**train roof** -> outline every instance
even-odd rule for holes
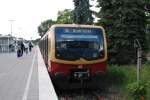
[[[41,39],[41,40],[45,38],[48,34],[48,32],[52,29],[56,28],[57,27],[79,27],[83,28],[81,27],[86,28],[100,28],[105,32],[103,27],[101,26],[92,25],[88,25],[74,24],[56,24],[52,25],[49,29]]]
[[[52,28],[59,27],[80,27],[93,28],[98,28],[105,29],[101,26],[91,25],[87,25],[75,24],[54,24],[56,25],[52,25],[50,29]]]

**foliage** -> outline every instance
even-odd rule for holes
[[[73,13],[70,9],[66,9],[62,11],[60,11],[59,10],[58,15],[56,23],[59,24],[72,24],[73,22]]]
[[[150,64],[145,64],[143,68],[142,66],[142,72],[141,70],[142,76],[141,74],[141,79],[145,82],[148,80],[150,80]]]
[[[146,100],[150,100],[150,74],[149,76],[150,70],[150,65],[148,62],[147,64],[143,64],[140,72],[140,80],[139,84],[137,81],[136,83],[136,79],[135,81],[136,77],[131,78],[131,76],[136,76],[133,74],[136,74],[136,67],[132,67],[135,69],[133,70],[132,68],[132,71],[130,67],[129,71],[130,69],[130,73],[131,74],[127,73],[130,77],[126,80],[128,80],[126,84],[127,86],[127,90],[128,88],[127,92],[128,92],[127,94],[131,96],[139,98],[137,97],[140,96],[142,94]],[[131,94],[133,95],[130,95]]]
[[[145,98],[146,94],[146,84],[141,81],[137,82],[135,82],[128,85],[128,87],[127,87],[130,95],[134,97],[134,100],[140,100],[141,96],[144,96]]]
[[[150,15],[148,16],[147,17],[147,30],[146,32],[147,36],[147,40],[149,44],[150,42]],[[150,46],[149,47],[150,49]]]
[[[97,7],[101,7],[101,9],[99,13],[97,15],[100,19],[97,24],[100,25],[101,25],[106,29],[106,33],[108,33],[109,41],[109,48],[108,46],[109,51],[110,63],[116,64],[114,63],[121,64],[127,64],[134,63],[136,59],[135,51],[134,46],[134,40],[137,39],[140,41],[143,50],[145,51],[147,50],[146,31],[145,33],[146,27],[146,21],[145,8],[145,4],[144,0],[101,0],[97,0],[98,2],[98,3]]]
[[[140,80],[141,81],[137,82],[136,73],[137,75],[136,70],[136,65],[124,65],[120,66],[116,65],[109,65],[108,70],[107,76],[106,79],[107,80],[106,83],[109,88],[111,86],[116,88],[113,89],[115,90],[119,88],[120,92],[124,94],[124,97],[126,94],[126,99],[129,100],[140,100],[138,99],[142,97],[140,96],[145,96],[143,97],[147,100],[150,100],[150,74],[149,76],[150,70],[150,65],[148,62],[147,64],[143,64],[140,72]],[[117,86],[119,87],[116,87]]]
[[[126,89],[127,97],[130,97],[131,96],[135,98],[141,98],[139,97],[143,95],[146,100],[150,100],[150,74],[149,76],[150,70],[150,65],[148,62],[147,64],[143,64],[140,72],[140,80],[141,81],[137,82],[136,77],[136,66],[134,65],[127,67],[122,67],[125,71],[126,75],[128,75],[127,79],[125,83],[127,85],[124,87],[128,87]],[[136,100],[138,99],[133,99]]]
[[[90,7],[89,0],[73,0],[75,8],[73,11],[73,22],[76,24],[92,24],[93,23],[92,10],[91,12]]]
[[[42,22],[38,27],[38,32],[41,37],[44,36],[44,35],[48,30],[51,26],[51,25],[55,24],[55,21],[54,21],[50,19],[47,20]]]
[[[108,67],[107,78],[106,76],[107,80],[107,83],[118,84],[123,84],[124,83],[124,79],[125,81],[127,77],[124,70],[120,67],[116,65],[112,65]]]
[[[149,79],[146,84],[147,86],[147,97],[145,98],[150,99],[150,79]]]

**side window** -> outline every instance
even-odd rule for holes
[[[46,46],[47,54],[48,56],[48,50],[49,52],[48,47],[48,36],[46,36]]]
[[[47,43],[48,47],[48,51],[50,54],[51,50],[51,38],[49,37],[47,37],[48,45]]]

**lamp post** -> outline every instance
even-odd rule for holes
[[[11,29],[10,36],[12,36],[12,25],[13,21],[16,21],[14,20],[7,20],[10,21],[11,27]],[[10,47],[9,49],[10,41],[9,37],[10,39],[10,37],[8,36],[8,54],[10,50],[9,51]]]
[[[11,24],[11,30],[10,34],[12,35],[12,25],[13,21],[16,21],[14,20],[9,20]]]

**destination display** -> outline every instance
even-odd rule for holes
[[[78,41],[82,41],[80,40],[85,41],[100,41],[104,40],[102,39],[103,37],[102,30],[98,28],[86,28],[70,27],[58,27],[55,29],[57,40],[58,41],[76,41],[74,40]]]
[[[64,28],[64,32],[67,33],[92,33],[92,30],[90,29],[84,29],[72,28]]]

